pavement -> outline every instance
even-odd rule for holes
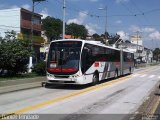
[[[59,115],[56,117],[62,117],[63,120],[69,119],[76,120],[84,120],[84,119],[88,120],[93,117],[97,120],[102,114],[104,119],[108,118],[107,114],[112,116],[108,117],[119,117],[111,119],[117,120],[122,119],[126,117],[130,114],[134,114],[142,103],[152,97],[148,97],[150,93],[154,90],[155,86],[159,84],[160,75],[159,74],[160,70],[160,66],[153,66],[147,68],[135,69],[135,72],[131,75],[129,75],[115,79],[105,82],[105,81],[95,86],[84,86],[80,87],[76,86],[51,86],[46,88],[42,87],[38,87],[33,89],[28,89],[9,93],[0,95],[0,113],[7,115],[11,113],[14,115],[19,114],[46,114],[47,119],[49,115]],[[154,109],[150,109],[151,113],[157,108],[156,106],[158,102],[155,101],[160,96],[157,96],[160,93],[153,91],[153,96],[153,97],[157,98],[146,103],[151,103],[151,104],[146,106],[153,106]],[[52,120],[54,116],[49,116]],[[143,107],[145,111],[147,107]],[[41,119],[44,120],[43,116],[39,116],[43,118]],[[150,105],[154,103],[157,103],[154,105]],[[140,111],[137,112],[140,113]]]
[[[37,87],[41,87],[41,83],[45,81],[46,81],[46,77],[37,77],[33,78],[19,79],[18,80],[14,79],[16,80],[10,80],[0,81],[0,94],[11,92],[17,91],[20,90],[35,88]]]

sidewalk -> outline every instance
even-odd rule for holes
[[[34,78],[19,79],[17,80],[10,80],[0,81],[0,94],[10,92],[21,90],[33,88],[37,87],[41,87],[41,82],[42,82],[46,81],[46,77],[36,77]]]

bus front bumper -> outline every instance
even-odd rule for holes
[[[47,83],[54,84],[84,84],[83,81],[83,76],[75,77],[74,75],[70,75],[66,76],[67,75],[62,75],[58,76],[58,75],[47,74]]]

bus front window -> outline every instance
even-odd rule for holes
[[[78,71],[80,55],[81,47],[82,43],[79,41],[61,41],[57,42],[53,42],[51,45],[48,57],[47,67],[48,72],[55,73],[71,73],[76,72]]]

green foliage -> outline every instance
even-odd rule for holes
[[[12,71],[13,75],[14,74],[21,72],[25,72],[27,71],[27,67],[28,59],[30,55],[29,51],[27,50],[26,49],[19,41],[14,41],[12,42],[6,42],[2,44],[0,44],[0,68],[4,70]]]
[[[4,41],[0,43],[0,69],[5,70],[9,71],[7,72],[13,74],[14,74],[26,72],[27,70],[28,59],[30,55],[30,52],[28,50],[21,41],[17,40],[16,40],[15,36],[15,32],[11,31],[10,33],[8,32],[6,33],[6,37],[2,40]]]
[[[155,48],[155,50],[153,52],[153,56],[154,60],[159,61],[160,59],[160,48]]]
[[[115,34],[117,35],[110,35],[109,38],[109,44],[114,44],[118,39],[119,41],[120,36],[121,35]]]
[[[42,20],[42,26],[45,31],[45,34],[49,40],[52,39],[58,39],[59,38],[61,33],[62,33],[62,26],[63,24],[61,20],[59,19],[58,19],[51,17],[47,16],[49,17],[46,17],[46,18]]]
[[[93,39],[96,41],[100,41],[101,43],[105,43],[104,40],[105,37],[100,36],[96,33],[92,35]]]
[[[79,25],[75,23],[70,23],[72,24],[67,25],[66,30],[66,34],[68,34],[74,36],[76,38],[80,37],[81,39],[85,39],[87,37],[88,31],[85,27],[84,25]]]
[[[45,34],[49,40],[54,39],[59,39],[61,34],[62,34],[62,30],[63,22],[62,20],[51,17],[47,16],[49,17],[46,17],[46,18],[42,20],[42,24],[43,24],[42,26],[45,32]],[[85,27],[84,25],[79,25],[74,23],[70,23],[72,24],[66,25],[66,34],[68,34],[74,36],[76,38],[78,38],[85,39],[88,33],[88,31]]]
[[[93,39],[95,39],[95,40],[101,37],[96,33],[92,35]]]
[[[33,71],[34,72],[39,75],[46,75],[46,62],[44,61],[42,61],[38,63],[34,66]]]

